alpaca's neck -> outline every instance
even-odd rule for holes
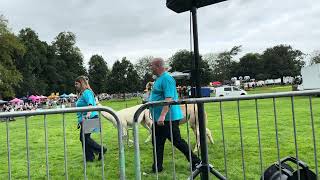
[[[117,127],[117,122],[113,116],[109,113],[105,112],[102,111],[101,114],[108,120],[116,127]]]

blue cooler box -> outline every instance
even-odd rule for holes
[[[201,87],[201,93],[202,97],[210,97],[211,91],[211,89],[207,87]],[[192,94],[195,93],[195,87],[193,87],[191,91],[192,91]]]

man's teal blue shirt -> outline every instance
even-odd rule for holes
[[[174,100],[178,100],[178,94],[177,92],[175,79],[167,72],[164,72],[156,79],[152,88],[151,94],[149,100],[150,101],[161,101],[166,99],[164,98],[171,98]],[[179,105],[172,105],[166,116],[165,121],[169,121],[171,117],[171,121],[180,120],[183,118],[183,114]],[[154,121],[158,121],[159,118],[162,111],[162,106],[158,106],[150,109],[150,111],[154,120]]]

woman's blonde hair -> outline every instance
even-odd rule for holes
[[[77,77],[75,81],[76,82],[80,83],[81,90],[80,91],[79,93],[78,91],[78,95],[81,95],[84,90],[88,89],[92,91],[93,93],[93,91],[90,86],[89,84],[89,80],[87,76],[82,75],[82,76]]]

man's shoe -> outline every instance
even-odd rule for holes
[[[159,173],[163,171],[163,167],[162,166],[157,168],[158,172]],[[156,169],[154,165],[152,167],[152,172],[155,173],[156,173]]]
[[[98,155],[98,160],[101,160],[102,159],[102,155],[100,151]],[[103,147],[103,154],[105,154],[107,152],[107,148]]]
[[[195,171],[197,167],[197,166],[201,164],[201,160],[200,162],[194,163],[192,165],[192,171]]]

